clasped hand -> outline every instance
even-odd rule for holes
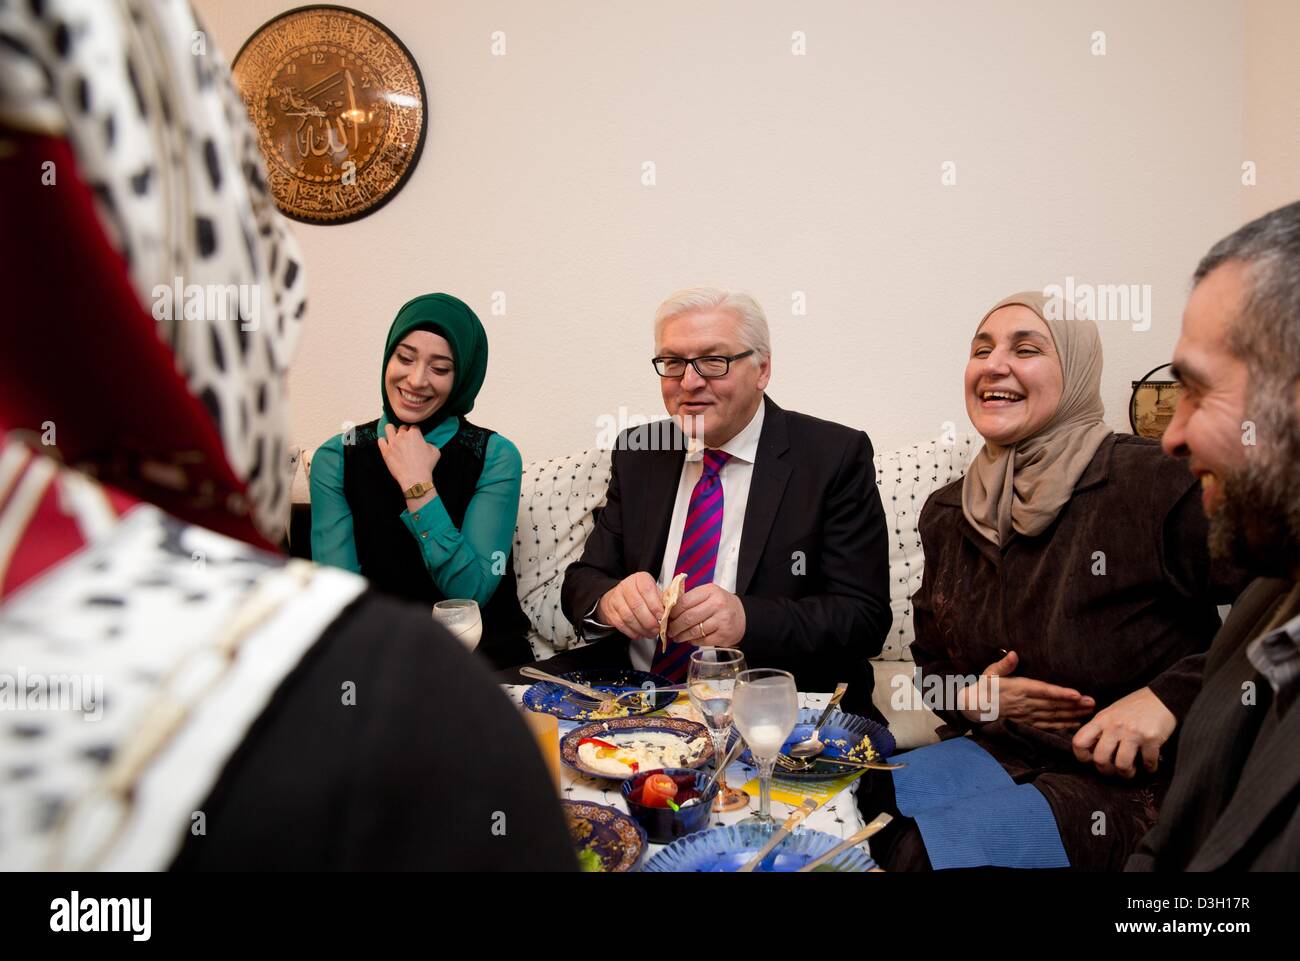
[[[1115,702],[1087,720],[1096,708],[1096,700],[1076,690],[1028,678],[1012,676],[1018,666],[1018,654],[1010,652],[1000,660],[988,666],[982,675],[996,679],[997,716],[1063,734],[1073,734],[1072,745],[1075,756],[1082,763],[1093,764],[1102,775],[1132,778],[1137,774],[1136,759],[1141,755],[1146,770],[1153,773],[1159,765],[1160,749],[1176,729],[1177,719],[1147,686]],[[962,714],[972,721],[989,720],[973,702],[975,684],[963,691],[966,697],[961,706]]]

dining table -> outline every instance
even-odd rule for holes
[[[817,809],[803,821],[800,829],[817,830],[843,841],[865,826],[853,794],[861,780],[860,776],[824,800]],[[590,802],[611,807],[625,814],[629,812],[621,794],[619,781],[588,776],[561,763],[559,790],[561,799]],[[771,803],[771,814],[777,823],[782,823],[797,807],[800,801],[792,796],[793,804],[778,799],[777,794],[789,792],[802,798],[810,793],[827,794],[828,781],[782,781],[778,768]],[[746,791],[752,795],[750,807],[728,812],[713,812],[708,827],[723,827],[741,822],[758,810],[758,791],[756,784]],[[728,786],[740,789],[757,780],[757,766],[736,760],[726,769],[725,776]],[[691,704],[684,693],[668,707],[649,716],[662,715],[691,718]],[[823,708],[831,697],[830,693],[799,692],[799,708]],[[502,685],[515,705],[523,710],[522,698],[529,685]],[[585,722],[558,719],[557,740]],[[667,845],[649,843],[642,864],[648,862]],[[863,776],[881,776],[881,772],[864,772]],[[860,846],[869,854],[869,841]]]

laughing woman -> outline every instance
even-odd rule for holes
[[[1102,420],[1100,332],[1091,320],[1052,320],[1042,295],[1024,292],[1004,299],[983,317],[972,340],[964,380],[967,412],[985,442],[963,479],[933,493],[918,522],[925,558],[922,587],[913,598],[915,639],[911,649],[919,672],[961,695],[936,711],[948,725],[942,736],[970,735],[914,752],[910,766],[858,793],[864,812],[908,811],[872,842],[872,854],[888,869],[1060,866],[1118,871],[1155,817],[1170,776],[1179,722],[1199,690],[1203,654],[1219,625],[1215,604],[1230,602],[1242,581],[1235,572],[1211,568],[1197,482],[1183,463],[1164,456],[1156,441],[1111,432]],[[983,778],[980,797],[945,791],[920,772],[938,757],[941,776],[954,776],[958,760],[972,765],[963,790]]]
[[[474,599],[482,609],[483,638],[477,650],[498,669],[531,660],[525,636],[527,623],[517,601],[511,555],[523,466],[517,448],[505,437],[464,420],[484,382],[488,357],[487,333],[472,309],[453,296],[436,292],[412,299],[399,310],[387,336],[381,372],[382,417],[328,440],[317,452],[311,465],[312,559],[363,574],[381,591],[429,605],[444,599]]]

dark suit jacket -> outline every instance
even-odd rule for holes
[[[1274,710],[1271,685],[1246,659],[1246,646],[1262,633],[1294,585],[1291,581],[1259,578],[1242,594],[1215,640],[1205,662],[1203,688],[1184,721],[1173,781],[1157,822],[1125,866],[1129,871],[1300,870],[1300,711],[1292,704],[1262,741],[1258,736],[1267,712]],[[1253,684],[1254,704],[1243,703],[1246,684]]]
[[[741,646],[750,667],[773,667],[791,671],[802,691],[831,691],[839,680],[849,682],[844,709],[880,718],[870,701],[874,675],[868,659],[880,653],[890,624],[886,523],[875,482],[872,447],[866,434],[838,424],[787,411],[765,397],[765,417],[753,471],[740,545],[736,590],[746,614],[746,633]],[[684,448],[649,450],[651,438],[665,433],[661,422],[624,431],[614,452],[607,499],[580,559],[567,569],[562,590],[562,610],[584,637],[584,617],[605,592],[629,574],[644,570],[657,578],[661,568],[684,457]],[[625,658],[627,640],[619,635],[603,643],[618,643]]]

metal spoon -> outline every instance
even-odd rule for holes
[[[823,752],[825,746],[819,738],[820,730],[832,711],[836,707],[847,691],[848,683],[840,682],[836,687],[823,712],[819,718],[812,732],[810,737],[792,746],[787,753],[791,757],[797,759],[806,759],[814,757]]]
[[[816,858],[799,868],[797,873],[803,873],[810,872],[832,860],[840,854],[870,838],[880,831],[892,821],[892,815],[883,812],[873,820],[851,836]]]

